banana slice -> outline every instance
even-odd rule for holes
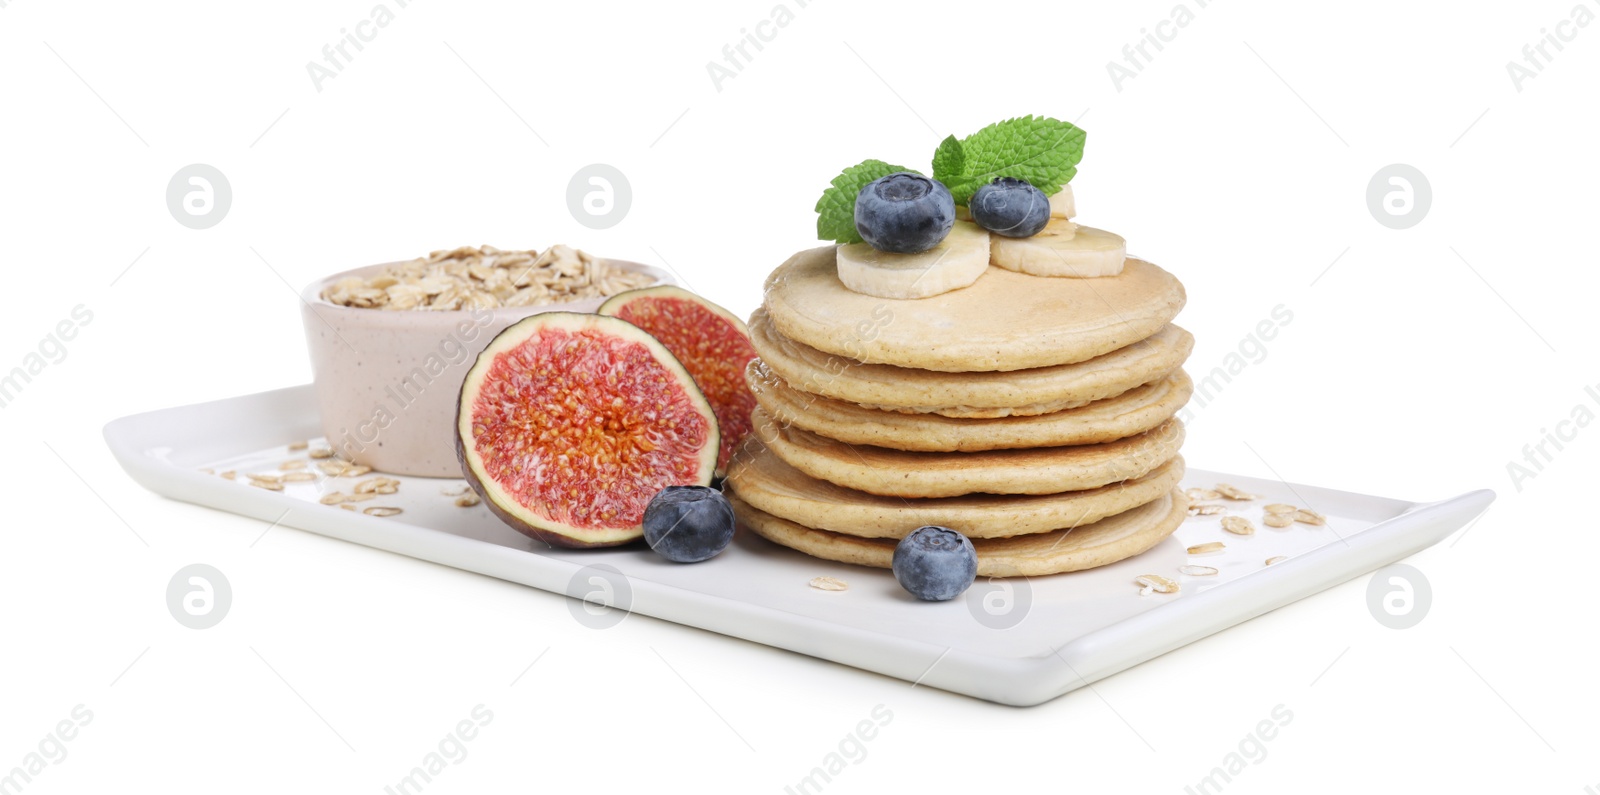
[[[1126,240],[1116,234],[1061,219],[1053,219],[1036,235],[1026,238],[1011,238],[993,236],[991,242],[991,263],[996,266],[1036,276],[1085,277],[1115,276],[1121,272],[1126,255]]]
[[[1033,237],[1049,234],[1057,239],[1051,242],[1055,245],[1071,239],[1075,236],[1080,225],[1072,221],[1056,218],[1052,218],[1047,224],[1046,228]]]
[[[1061,219],[1073,219],[1076,215],[1075,200],[1072,187],[1069,183],[1055,194],[1049,197],[1049,201],[1052,218]]]
[[[852,291],[881,298],[910,299],[930,297],[972,285],[990,264],[991,234],[971,222],[956,221],[947,237],[931,250],[909,254],[880,251],[865,243],[842,245],[837,250],[837,267],[840,280]]]

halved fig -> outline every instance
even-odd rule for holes
[[[494,513],[518,531],[551,544],[569,547],[615,546],[641,537],[643,513],[653,495],[669,485],[710,485],[721,439],[713,410],[684,366],[653,336],[623,320],[596,315],[550,312],[531,316],[502,331],[479,356],[464,380],[458,403],[457,450],[466,479]]]
[[[757,355],[744,322],[723,308],[695,294],[674,286],[663,285],[623,292],[607,300],[598,310],[599,314],[618,317],[648,332],[664,345],[685,367],[712,406],[720,429],[721,444],[716,467],[716,476],[723,475],[736,447],[751,430],[751,415],[756,403],[744,376],[745,368]]]

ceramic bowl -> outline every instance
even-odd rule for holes
[[[309,285],[302,294],[302,313],[324,436],[340,457],[387,473],[435,477],[461,477],[454,446],[457,400],[464,376],[480,353],[499,332],[520,320],[547,311],[594,313],[605,299],[595,298],[561,304],[458,311],[388,310],[340,306],[321,298],[326,287],[350,276],[372,277],[391,265],[379,264],[335,274]],[[674,284],[669,274],[650,265],[607,259],[612,266],[648,274],[659,284]]]

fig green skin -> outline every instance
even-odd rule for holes
[[[556,320],[563,316],[584,318],[597,316],[563,312],[544,312],[521,320],[500,332],[478,356],[457,393],[454,448],[465,480],[491,512],[512,529],[554,547],[579,549],[615,547],[638,542],[643,538],[642,518],[633,536],[615,541],[592,541],[530,522],[500,504],[485,485],[480,474],[471,466],[466,447],[467,441],[460,432],[460,419],[466,407],[464,398],[473,375],[499,338],[542,320]],[[708,424],[709,436],[707,443],[713,451],[721,445],[716,418],[709,404],[683,366],[662,346],[656,356],[679,376],[677,383],[687,391],[699,407]],[[714,473],[714,458],[711,466],[704,466],[696,483],[676,485],[711,485]],[[605,317],[605,321],[620,324],[654,343],[654,339],[645,332],[619,318]]]

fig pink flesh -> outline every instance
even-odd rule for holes
[[[606,311],[641,328],[652,335],[677,357],[701,389],[716,415],[722,433],[717,469],[723,472],[739,443],[752,430],[751,415],[756,402],[744,378],[745,366],[758,355],[746,333],[732,322],[698,300],[682,297],[644,294]]]
[[[600,330],[544,327],[534,330],[523,342],[497,354],[486,370],[471,406],[471,443],[484,473],[524,509],[560,527],[625,529],[639,525],[647,502],[664,486],[703,483],[702,452],[714,434],[701,402],[683,388],[682,373],[664,363],[644,343]]]

